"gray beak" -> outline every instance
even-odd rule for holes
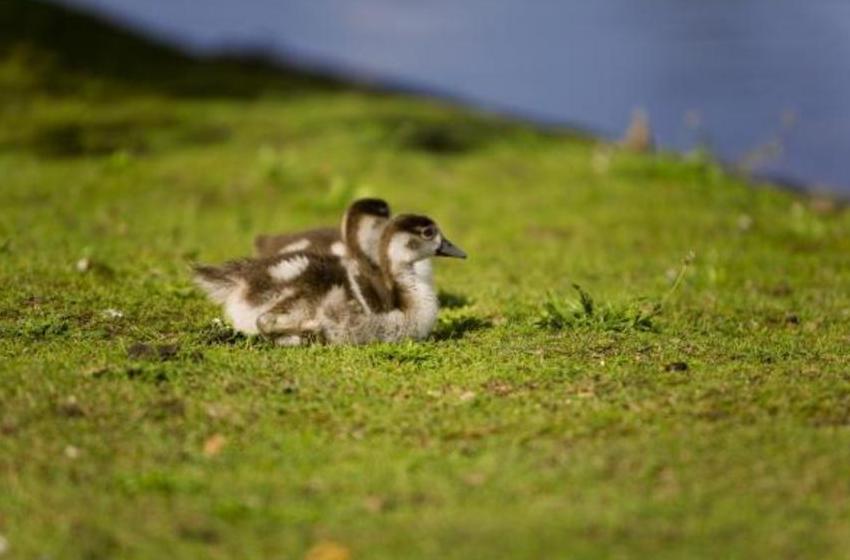
[[[443,236],[441,243],[436,252],[437,257],[438,256],[452,257],[464,259],[468,256],[463,250],[456,246]]]

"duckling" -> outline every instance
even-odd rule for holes
[[[295,233],[257,236],[254,241],[255,254],[260,257],[270,257],[280,254],[307,251],[314,253],[341,255],[347,251],[359,257],[364,257],[377,267],[380,236],[391,214],[389,205],[385,200],[377,198],[364,198],[356,201],[349,207],[341,228],[324,227]],[[415,266],[417,273],[429,282],[433,281],[433,273],[430,261],[419,261]]]
[[[356,251],[358,255],[364,255],[377,265],[377,245],[384,227],[390,216],[390,208],[387,202],[378,198],[363,198],[352,203],[347,210],[341,228],[319,228],[290,234],[264,235],[257,236],[254,241],[255,253],[260,257],[268,257],[280,254],[302,251],[308,251],[316,253],[341,255],[346,247],[351,248],[352,244],[345,241],[346,236],[352,241],[357,240]]]
[[[378,199],[360,199],[350,205],[343,216],[340,228],[333,236],[321,229],[305,232],[299,240],[297,234],[282,236],[295,240],[271,255],[253,259],[244,259],[227,263],[220,268],[201,266],[195,267],[195,281],[216,302],[224,305],[235,329],[246,334],[260,334],[256,323],[259,313],[264,312],[262,300],[253,290],[247,290],[247,284],[236,296],[230,288],[231,279],[241,277],[260,278],[266,269],[271,279],[286,280],[300,276],[310,259],[322,262],[321,256],[336,257],[345,270],[348,284],[363,308],[370,312],[385,310],[389,304],[389,296],[385,286],[372,280],[378,269],[376,252],[374,259],[370,258],[362,244],[376,247],[389,215],[389,208],[385,201]],[[301,249],[293,248],[293,243],[299,245]]]
[[[437,318],[438,304],[433,283],[416,273],[415,263],[437,256],[466,258],[466,254],[443,236],[435,222],[426,216],[400,215],[389,221],[380,238],[377,271],[369,270],[360,280],[353,278],[349,271],[354,257],[304,252],[286,253],[278,256],[234,261],[219,267],[196,267],[196,280],[214,301],[223,305],[235,328],[246,334],[264,334],[282,345],[295,346],[317,341],[333,344],[361,344],[376,341],[398,341],[406,338],[421,339],[429,335]],[[364,284],[373,287],[378,294],[385,294],[385,307],[374,313],[357,294]]]

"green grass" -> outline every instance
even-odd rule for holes
[[[850,265],[850,212],[836,206],[730,177],[708,159],[625,154],[574,135],[556,135],[423,100],[354,89],[269,68],[180,58],[87,20],[67,20],[86,32],[13,36],[0,43],[0,455],[0,533],[12,558],[299,558],[311,549],[318,558],[479,558],[843,558],[850,549]],[[249,253],[254,234],[336,222],[349,199],[366,193],[386,197],[397,211],[427,212],[471,257],[465,262],[438,262],[436,276],[446,305],[431,341],[393,345],[283,349],[240,337],[215,322],[220,312],[190,285],[188,262],[214,262]],[[0,10],[0,19],[33,18],[28,29],[56,29],[54,10],[32,2],[8,2]],[[127,60],[75,63],[118,36]]]

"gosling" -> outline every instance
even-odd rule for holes
[[[325,227],[290,233],[258,235],[254,240],[254,253],[259,257],[270,257],[282,254],[305,251],[342,256],[346,254],[365,258],[374,265],[378,264],[379,239],[391,215],[390,205],[384,200],[379,198],[364,198],[356,201],[348,208],[346,217],[341,228]],[[430,260],[419,261],[415,266],[417,273],[429,282],[434,280]]]

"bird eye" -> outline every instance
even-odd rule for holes
[[[421,235],[424,239],[429,240],[434,238],[436,234],[436,230],[437,229],[432,226],[428,226],[422,230]]]

